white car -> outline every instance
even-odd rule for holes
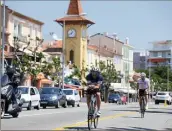
[[[76,104],[79,108],[80,104],[80,99],[81,101],[80,96],[78,90],[74,89],[63,89],[63,91],[66,96],[68,105],[72,105],[72,107],[75,107]]]
[[[168,105],[170,105],[172,102],[172,97],[170,93],[171,92],[158,92],[156,95],[155,100],[155,104],[164,103],[166,99]]]
[[[21,92],[21,99],[24,99],[25,101],[22,107],[25,108],[27,108],[27,110],[31,110],[32,106],[33,107],[38,110],[40,109],[40,95],[38,89],[36,87],[28,86],[20,86],[18,87]]]

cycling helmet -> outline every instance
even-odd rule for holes
[[[141,74],[141,77],[146,77],[146,75],[143,71]]]

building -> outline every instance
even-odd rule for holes
[[[169,65],[171,68],[172,70],[172,40],[165,40],[167,41],[162,41],[152,42],[152,49],[149,50],[149,54],[148,63],[147,67],[153,68],[159,66],[165,66]]]
[[[34,19],[19,12],[17,12],[13,10],[6,6],[6,21],[5,42],[5,58],[9,64],[13,60],[15,49],[18,47],[15,45],[18,45],[19,49],[19,51],[17,51],[17,55],[20,57],[22,55],[23,55],[23,50],[26,46],[27,47],[24,51],[24,52],[32,57],[33,57],[33,51],[37,46],[39,47],[37,51],[37,52],[41,52],[41,43],[43,42],[39,42],[37,38],[42,39],[42,27],[44,23],[38,20]],[[31,78],[29,75],[28,78],[25,83],[25,85],[31,85]],[[43,53],[46,58],[48,59],[49,55],[47,53]],[[42,83],[47,83],[42,81]],[[29,41],[30,43],[30,44],[28,43]]]
[[[146,55],[141,53],[142,52],[134,52],[133,55],[133,68],[134,70],[143,69],[143,70],[146,69],[147,59]]]
[[[81,69],[86,68],[87,62],[87,30],[94,22],[91,21],[86,18],[85,17],[83,13],[83,9],[82,9],[80,0],[70,0],[70,3],[68,9],[67,16],[63,17],[64,18],[56,19],[55,21],[60,24],[63,28],[65,28],[64,36],[65,42],[65,62],[66,64],[69,60],[70,61],[75,64],[75,65]]]
[[[129,44],[129,40],[127,37],[126,40],[124,44],[123,43],[122,53],[122,57],[123,55],[122,60],[122,64],[123,62],[122,67],[122,71],[121,73],[123,74],[122,85],[122,86],[127,87],[125,86],[130,86],[128,85],[130,80],[132,80],[133,72],[134,74],[133,69],[133,51],[134,47],[133,47]]]
[[[119,40],[116,35],[108,35],[108,34],[106,31],[104,34],[100,33],[98,33],[94,35],[90,36],[89,43],[91,45],[96,45],[100,51],[100,56],[103,55],[115,64],[115,67],[117,71],[121,71],[122,69],[122,48],[124,43]],[[98,59],[99,62],[102,59]]]

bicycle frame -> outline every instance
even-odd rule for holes
[[[140,98],[141,100],[140,107],[141,105],[140,109],[141,107],[141,116],[143,119],[145,112],[145,96],[141,96]]]

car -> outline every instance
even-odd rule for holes
[[[62,92],[64,91],[60,88],[54,87],[42,87],[40,90],[40,95],[41,99],[40,102],[40,106],[44,108],[44,109],[48,106],[55,106],[55,108],[59,108],[61,106],[65,108],[67,108],[68,104],[67,106],[67,102],[66,95]]]
[[[171,92],[158,92],[156,95],[155,100],[155,104],[164,103],[166,99],[168,105],[170,105],[172,102],[172,97],[170,93]]]
[[[31,110],[32,106],[33,107],[38,110],[40,109],[40,96],[39,92],[37,88],[32,86],[19,86],[18,88],[21,93],[21,99],[24,99],[24,104],[22,106],[23,108],[27,108],[27,110]]]
[[[119,94],[115,93],[111,93],[108,98],[109,103],[114,103],[121,104],[123,102],[121,100],[121,96]]]
[[[78,90],[74,89],[63,89],[63,91],[66,95],[68,105],[72,105],[72,107],[75,107],[76,104],[79,108],[80,104],[80,100],[81,100]]]

